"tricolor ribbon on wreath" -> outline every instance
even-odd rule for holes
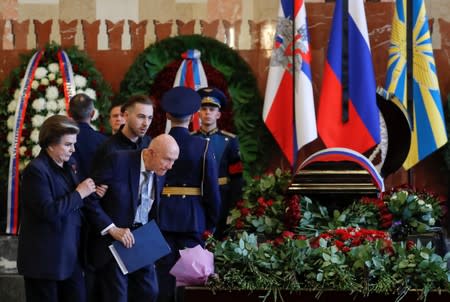
[[[190,49],[180,55],[183,59],[182,63],[181,63],[174,80],[173,87],[182,86],[191,88],[195,90],[208,86],[208,82],[202,63],[200,59],[201,53],[198,49]],[[195,113],[192,121],[193,125],[193,130],[198,130],[200,126],[200,122],[197,113]],[[170,131],[170,121],[166,121],[166,132]]]
[[[30,97],[31,85],[35,77],[35,73],[44,54],[43,49],[35,53],[31,58],[28,64],[23,80],[21,84],[19,97],[14,117],[13,139],[9,165],[7,200],[7,216],[6,233],[14,235],[18,233],[19,225],[19,199],[20,171],[19,167],[20,159],[20,150],[22,138],[22,133],[28,102]],[[68,55],[61,49],[58,53],[58,61],[63,80],[64,94],[66,105],[66,111],[68,112],[70,99],[75,93],[75,88],[73,72]]]

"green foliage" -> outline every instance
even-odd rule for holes
[[[346,227],[350,226],[355,227],[361,227],[371,229],[384,229],[381,226],[381,219],[379,209],[375,203],[359,200],[355,201],[345,208],[340,210],[335,209],[330,215],[327,207],[316,201],[313,201],[307,197],[302,197],[301,201],[302,215],[298,228],[298,233],[308,236],[317,236],[324,231],[336,229],[340,227]],[[386,229],[391,225],[389,224],[385,229]]]
[[[130,68],[121,84],[120,98],[124,99],[133,94],[141,93],[152,94],[149,90],[158,74],[167,65],[175,60],[180,59],[182,53],[188,49],[198,49],[202,54],[201,58],[203,62],[207,62],[224,76],[233,105],[233,118],[239,139],[241,155],[244,163],[244,175],[248,177],[261,174],[270,159],[275,143],[262,122],[262,108],[263,100],[259,93],[256,80],[248,64],[241,58],[237,52],[217,40],[197,35],[190,36],[180,36],[163,40],[148,47],[141,53]]]
[[[212,288],[256,290],[265,289],[270,292],[279,294],[281,290],[291,291],[296,290],[316,290],[320,292],[326,289],[343,290],[358,294],[368,295],[372,293],[398,295],[398,300],[411,288],[422,290],[421,299],[425,300],[430,290],[449,290],[449,272],[447,268],[447,258],[434,254],[430,244],[426,246],[392,242],[388,238],[370,239],[371,232],[366,230],[367,238],[346,251],[336,246],[336,237],[305,240],[297,238],[284,237],[282,241],[268,241],[258,243],[259,239],[256,235],[245,232],[239,233],[235,239],[231,238],[219,243],[210,236],[208,248],[214,252],[216,271],[219,277],[209,280],[208,286]],[[319,246],[314,246],[313,241],[319,242]]]
[[[316,236],[325,231],[349,226],[375,229],[388,230],[396,236],[400,231],[405,237],[409,234],[424,233],[438,226],[444,214],[442,203],[435,194],[428,192],[416,192],[405,188],[385,194],[382,199],[377,199],[363,198],[352,203],[347,207],[337,211],[337,209],[330,213],[327,207],[306,197],[301,197],[302,216],[298,228],[299,234],[310,236]]]

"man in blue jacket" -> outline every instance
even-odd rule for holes
[[[166,134],[162,134],[153,139],[148,148],[142,150],[129,150],[114,152],[108,155],[101,167],[93,176],[100,184],[108,185],[108,190],[102,199],[86,203],[88,217],[95,235],[89,237],[88,254],[91,262],[95,269],[100,291],[101,301],[109,302],[156,301],[158,286],[154,265],[146,266],[132,273],[124,275],[107,247],[115,240],[120,241],[125,247],[130,248],[134,243],[133,230],[145,224],[150,220],[155,218],[158,223],[157,210],[159,206],[162,181],[161,177],[171,168],[179,153],[178,145],[172,137]]]
[[[99,169],[108,154],[121,150],[141,150],[147,147],[152,139],[146,134],[153,120],[153,102],[147,95],[134,95],[129,98],[128,101],[123,104],[121,108],[122,113],[126,123],[113,135],[106,139],[104,143],[99,146],[94,155],[92,171]]]
[[[161,101],[161,106],[171,123],[170,135],[174,137],[180,148],[180,155],[172,170],[167,173],[164,187],[163,187],[159,209],[159,225],[173,252],[162,259],[157,265],[158,276],[160,285],[160,295],[157,301],[174,301],[175,289],[175,278],[168,273],[179,257],[179,250],[189,247],[193,247],[199,244],[204,246],[203,232],[207,230],[213,231],[218,221],[220,208],[220,195],[218,183],[217,168],[212,150],[209,147],[208,141],[202,138],[191,136],[188,128],[194,112],[198,111],[200,104],[200,96],[194,90],[184,87],[175,87],[164,94]]]
[[[91,121],[95,113],[94,102],[89,96],[83,93],[79,93],[72,97],[69,109],[70,116],[76,121],[80,130],[79,134],[77,136],[77,141],[75,145],[75,152],[73,156],[77,162],[78,168],[78,176],[80,180],[83,180],[89,176],[91,169],[92,159],[98,147],[108,138],[91,127]]]

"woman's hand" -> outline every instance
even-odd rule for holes
[[[91,178],[88,178],[86,179],[80,183],[78,185],[76,189],[80,195],[82,199],[83,199],[91,194],[96,191],[96,186],[94,182]]]

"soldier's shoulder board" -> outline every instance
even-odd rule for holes
[[[236,136],[237,135],[230,132],[224,130],[220,130],[221,133],[226,136],[231,138],[235,138]]]

